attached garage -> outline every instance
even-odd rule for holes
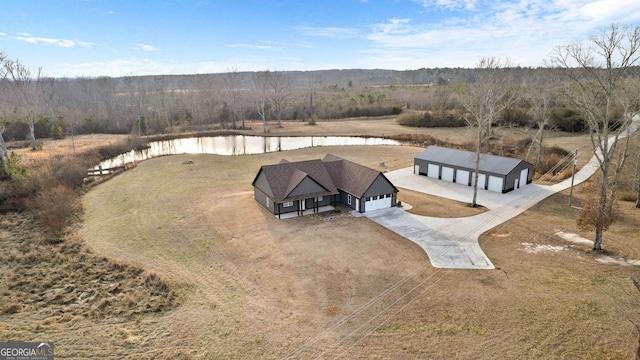
[[[384,194],[380,196],[376,198],[378,199],[372,198],[371,200],[367,200],[365,203],[365,211],[370,211],[377,210],[385,208],[388,208],[392,206],[392,198],[389,194],[386,198]]]
[[[426,176],[473,187],[475,176],[476,153],[467,151],[434,146],[430,146],[414,158],[414,167],[420,169],[427,169]],[[528,162],[518,159],[481,153],[478,172],[478,188],[504,193],[517,189],[532,182],[534,166]]]

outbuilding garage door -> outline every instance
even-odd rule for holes
[[[519,182],[519,186],[521,187],[527,184],[528,176],[528,169],[526,168],[521,171]]]
[[[469,181],[469,171],[463,170],[458,169],[456,172],[456,178],[455,182],[460,184],[467,185],[468,185]]]
[[[387,198],[383,198],[375,200],[366,201],[365,206],[365,212],[391,207],[392,197],[385,197]]]
[[[478,186],[477,184],[478,189],[485,189],[486,183],[486,175],[484,174],[479,174],[478,177]],[[471,185],[473,186],[475,180],[475,176],[472,178],[472,182]],[[475,173],[473,174],[475,175]]]
[[[487,188],[488,190],[502,193],[503,183],[503,178],[493,176],[489,176],[488,180],[488,184]]]
[[[447,181],[453,182],[454,178],[454,169],[449,167],[444,167],[443,165],[442,170],[442,172],[441,179]]]
[[[440,170],[438,165],[430,164],[428,164],[428,167],[427,176],[433,178],[439,178],[439,170]]]

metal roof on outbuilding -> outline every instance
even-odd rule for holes
[[[416,159],[424,160],[454,167],[473,170],[475,169],[476,153],[469,151],[448,148],[436,146],[430,146],[417,156]],[[487,154],[480,154],[479,171],[485,173],[491,173],[503,175],[507,175],[515,168],[524,161],[519,159]]]

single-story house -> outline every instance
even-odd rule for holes
[[[473,186],[474,175],[475,171],[476,153],[468,151],[447,148],[436,146],[430,146],[414,158],[414,174],[422,175],[469,186]],[[534,170],[534,165],[519,159],[481,153],[478,174],[478,188],[503,193],[509,192],[532,182]]]
[[[335,156],[328,153],[323,159],[290,162],[283,160],[278,164],[262,166],[252,182],[255,200],[279,218],[283,214],[295,213],[301,215],[310,212],[318,212],[322,207],[343,205],[362,213],[369,211],[396,206],[398,190],[381,172]]]

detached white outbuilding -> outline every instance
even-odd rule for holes
[[[447,148],[436,146],[430,146],[414,158],[414,174],[422,175],[469,186],[473,186],[476,156],[475,152]],[[478,174],[478,188],[503,193],[509,192],[532,182],[534,169],[534,165],[519,159],[481,153]]]

